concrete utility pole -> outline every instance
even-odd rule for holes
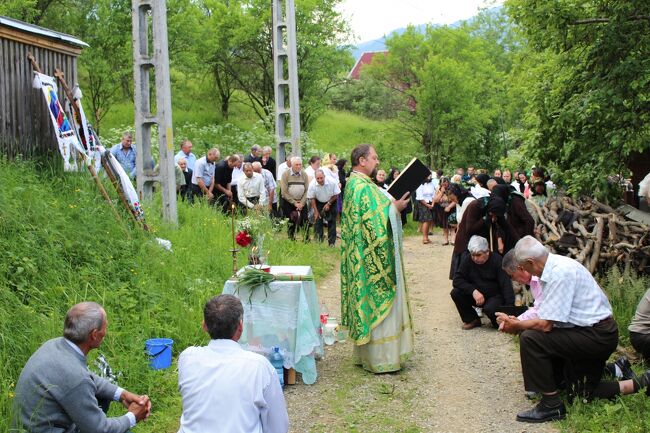
[[[275,106],[275,127],[277,146],[276,157],[279,164],[285,161],[286,145],[290,144],[293,156],[301,156],[300,139],[300,121],[296,41],[295,14],[294,0],[273,0],[273,46],[274,68]],[[289,128],[291,136],[286,136]]]
[[[169,69],[168,40],[166,8],[166,0],[132,0],[132,37],[134,58],[135,106],[135,136],[137,147],[137,189],[142,199],[151,199],[153,194],[153,184],[157,181],[161,184],[163,218],[168,222],[177,223],[177,208],[174,163],[170,80]],[[150,164],[152,157],[151,139],[153,126],[157,126],[159,154],[159,172],[155,175]],[[155,76],[155,87],[151,88],[149,78],[152,69]],[[153,111],[151,101],[152,91],[155,99],[155,108]]]

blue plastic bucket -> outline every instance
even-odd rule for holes
[[[173,340],[166,338],[156,338],[152,339],[146,340],[145,345],[145,350],[150,359],[149,365],[151,369],[157,370],[167,368],[171,366],[172,356],[172,350]]]

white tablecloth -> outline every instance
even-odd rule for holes
[[[244,329],[239,343],[244,348],[268,356],[272,347],[280,347],[283,355],[285,368],[293,368],[301,374],[304,383],[313,384],[317,377],[315,355],[323,355],[323,346],[320,329],[320,308],[314,281],[275,281],[266,286],[259,286],[254,289],[252,295],[250,289],[238,288],[236,280],[227,280],[223,290],[223,294],[233,294],[241,299],[244,309]],[[312,275],[311,266],[272,266],[271,274]]]

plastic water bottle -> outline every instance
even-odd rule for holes
[[[284,388],[284,377],[283,362],[284,360],[279,347],[273,347],[270,356],[270,361],[276,371],[281,387]]]
[[[324,302],[322,302],[320,308],[320,319],[321,325],[325,325],[329,316],[329,311],[327,307]]]

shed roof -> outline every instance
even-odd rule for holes
[[[63,33],[55,31],[49,29],[10,18],[4,16],[0,16],[0,26],[4,26],[18,30],[23,32],[48,38],[67,45],[70,45],[81,48],[88,47],[88,44],[73,36]]]

